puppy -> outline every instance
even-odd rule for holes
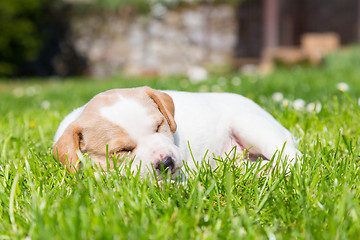
[[[70,113],[60,124],[54,138],[53,153],[56,159],[73,170],[78,166],[79,153],[88,155],[93,162],[105,170],[114,167],[113,156],[119,162],[133,160],[132,167],[143,175],[154,168],[158,176],[164,170],[172,174],[173,179],[177,176],[184,160],[191,169],[196,169],[195,161],[200,162],[204,159],[206,152],[211,153],[206,156],[212,166],[216,165],[215,161],[211,156],[226,156],[235,145],[238,153],[247,152],[244,158],[255,161],[260,157],[264,163],[283,150],[281,160],[287,160],[291,166],[301,154],[296,148],[291,134],[268,113],[252,101],[240,95],[228,93],[194,93],[174,91],[160,91],[147,87],[128,89],[114,89],[98,94],[86,104]]]

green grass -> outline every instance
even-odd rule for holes
[[[61,80],[55,79],[19,81],[1,80],[0,86],[0,239],[111,239],[314,239],[360,239],[360,141],[358,136],[360,129],[360,117],[358,101],[360,94],[360,48],[353,47],[347,50],[329,56],[322,68],[306,68],[280,69],[265,77],[256,76],[228,75],[212,77],[207,82],[194,84],[181,77],[146,79],[115,77],[107,80],[75,79]],[[62,165],[55,161],[51,153],[52,138],[61,119],[73,109],[85,103],[95,94],[110,88],[149,85],[155,88],[193,91],[206,90],[219,90],[239,93],[253,99],[271,113],[299,139],[299,148],[304,154],[303,163],[293,169],[289,177],[279,173],[259,177],[251,171],[244,172],[244,166],[236,167],[234,163],[237,159],[219,159],[219,167],[211,171],[205,163],[199,167],[199,171],[184,184],[165,182],[161,187],[149,178],[132,177],[128,174],[122,175],[116,170],[97,178],[90,166],[75,174],[69,174]],[[307,103],[321,103],[322,107],[319,113],[294,108],[291,103],[300,97]],[[290,104],[283,104],[272,100],[273,92],[281,92]],[[346,82],[350,88],[346,94],[337,89],[338,82]]]

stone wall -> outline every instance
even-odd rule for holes
[[[201,6],[182,8],[165,12],[160,16],[149,16],[126,14],[75,14],[72,20],[71,38],[74,44],[76,51],[88,60],[88,71],[90,75],[98,77],[109,76],[121,72],[133,75],[166,75],[183,74],[193,67],[227,64],[232,59],[236,42],[236,22],[235,9],[231,6],[225,5]]]

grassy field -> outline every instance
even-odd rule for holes
[[[322,68],[306,68],[280,69],[267,77],[255,76],[227,75],[212,77],[204,83],[193,83],[182,77],[147,79],[116,77],[107,80],[75,79],[62,80],[58,79],[18,81],[0,79],[0,239],[251,239],[360,239],[360,233],[360,121],[360,48],[355,47],[329,56]],[[111,88],[147,85],[155,88],[194,91],[226,91],[240,93],[254,100],[273,115],[299,139],[299,148],[304,154],[303,164],[295,167],[289,176],[282,174],[256,176],[252,171],[244,172],[244,166],[234,166],[235,159],[219,159],[219,167],[211,172],[205,163],[199,167],[199,171],[184,184],[166,182],[160,187],[148,178],[142,180],[129,174],[121,175],[118,170],[96,178],[90,166],[75,174],[70,174],[51,155],[52,138],[61,119],[73,109],[85,103],[95,94]]]

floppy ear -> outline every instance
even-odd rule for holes
[[[175,107],[172,98],[167,94],[153,89],[149,87],[146,87],[145,90],[146,94],[157,104],[160,111],[163,115],[167,121],[169,125],[172,132],[174,133],[176,130],[177,126],[175,120],[174,121]]]
[[[53,148],[53,154],[55,157],[57,159],[71,171],[73,171],[77,168],[76,163],[78,159],[77,152],[78,151],[80,147],[80,143],[82,136],[81,134],[82,128],[76,124],[75,125],[74,123],[69,126],[66,129],[62,135],[54,145]]]

